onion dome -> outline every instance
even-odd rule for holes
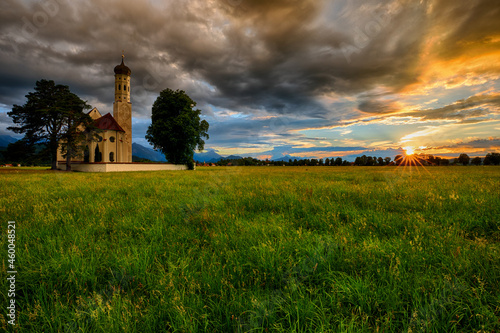
[[[117,65],[114,69],[114,73],[117,74],[125,74],[130,76],[131,75],[131,71],[129,67],[127,67],[124,63],[124,58],[122,55],[122,61],[120,65]]]

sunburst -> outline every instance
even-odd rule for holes
[[[410,146],[406,146],[408,147],[403,147],[403,150],[405,150],[405,155],[408,156],[415,154],[414,153],[414,147]]]
[[[415,153],[415,147],[411,146],[407,146],[402,148],[405,152],[404,157],[403,155],[398,164],[398,165],[403,167],[410,166],[408,167],[416,166],[420,166],[424,167],[424,163],[421,163],[425,160],[422,157]]]

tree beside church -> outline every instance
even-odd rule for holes
[[[8,114],[17,126],[11,126],[8,129],[16,133],[25,134],[23,141],[30,145],[41,143],[46,145],[50,156],[52,169],[56,169],[58,152],[60,141],[66,137],[72,136],[77,129],[72,126],[72,119],[77,120],[83,125],[90,124],[91,120],[83,111],[89,106],[76,95],[70,91],[69,87],[64,85],[56,85],[54,81],[42,79],[36,82],[35,91],[31,92],[26,95],[27,101],[23,106],[14,105],[12,109]]]
[[[208,121],[200,119],[201,110],[193,108],[197,105],[184,91],[180,90],[174,91],[168,88],[160,92],[159,96],[154,103],[152,109],[152,123],[148,128],[146,138],[153,147],[161,151],[170,163],[179,164],[186,164],[190,170],[194,168],[193,156],[195,148],[200,151],[204,149],[205,139],[209,138],[208,132],[209,126]]]

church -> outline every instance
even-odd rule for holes
[[[94,163],[98,162],[107,163],[132,163],[132,105],[130,99],[130,87],[131,69],[124,64],[124,58],[123,54],[121,64],[114,67],[115,78],[113,112],[113,116],[109,113],[102,115],[97,108],[93,108],[88,114],[94,121],[95,126],[99,129],[97,137],[88,136],[83,155],[82,157],[72,159],[72,162]],[[61,149],[58,150],[58,164],[65,164]]]
[[[98,131],[97,133],[89,133],[84,144],[84,152],[80,158],[71,158],[71,168],[73,171],[88,172],[109,172],[142,171],[187,170],[189,166],[182,164],[160,163],[132,163],[132,106],[130,98],[131,86],[131,69],[124,64],[124,58],[123,54],[121,64],[114,67],[115,78],[114,91],[113,116],[109,113],[102,115],[97,108],[93,108],[88,114],[94,120],[94,124]],[[58,169],[66,169],[66,162],[63,157],[62,150],[58,149]]]

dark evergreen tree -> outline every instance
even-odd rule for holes
[[[92,122],[90,117],[84,113],[84,109],[89,107],[86,103],[77,96],[71,92],[68,86],[61,85],[57,85],[51,80],[41,80],[36,82],[35,91],[31,92],[26,95],[27,101],[23,106],[14,105],[12,110],[8,114],[16,125],[8,128],[16,133],[21,133],[25,135],[24,140],[26,144],[33,145],[40,143],[46,144],[51,159],[52,169],[57,169],[57,152],[60,142],[72,132],[78,129],[68,123],[69,119],[77,119],[85,125]]]

